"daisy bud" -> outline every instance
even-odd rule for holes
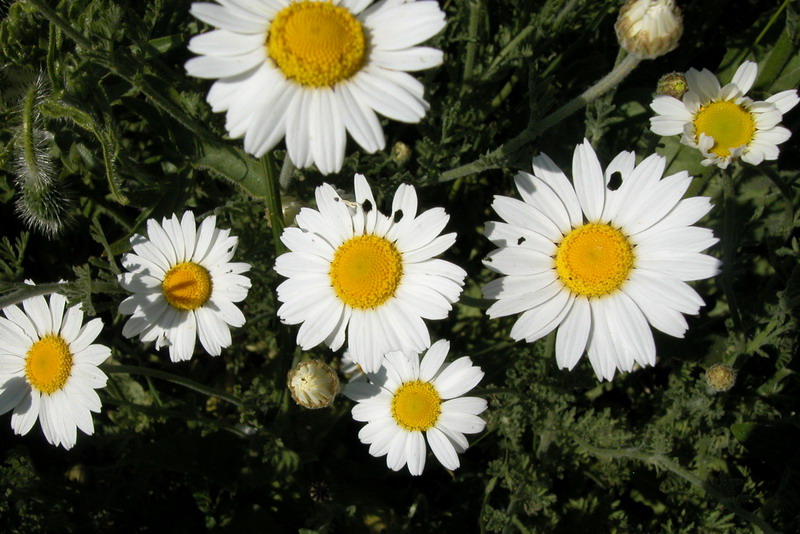
[[[683,73],[676,72],[672,72],[661,77],[658,82],[656,91],[657,95],[664,95],[671,96],[679,100],[681,100],[683,96],[688,90],[688,83]]]
[[[667,53],[676,48],[683,30],[682,17],[681,11],[675,4],[674,0],[628,0],[621,9],[615,27],[617,37],[621,47],[631,54],[635,54],[643,59],[653,59]]]
[[[332,403],[339,389],[339,381],[335,372],[325,363],[319,360],[308,360],[300,363],[288,373],[287,384],[292,396],[296,403],[306,408],[315,409],[327,407]]]
[[[398,141],[393,145],[391,153],[391,157],[394,162],[398,165],[402,166],[410,159],[412,155],[412,151],[410,147],[406,144],[401,141]]]
[[[707,369],[705,377],[707,386],[715,392],[724,392],[730,389],[735,384],[736,376],[736,372],[728,365],[719,363],[714,365]]]

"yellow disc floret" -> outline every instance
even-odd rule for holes
[[[702,133],[714,138],[714,144],[710,151],[721,157],[729,156],[731,150],[748,144],[752,141],[755,130],[755,123],[751,113],[731,101],[722,101],[711,103],[699,109],[694,120],[694,124],[698,141]]]
[[[197,309],[207,302],[212,292],[212,281],[208,271],[204,267],[192,262],[186,262],[175,265],[167,272],[162,283],[162,293],[169,304],[175,308],[183,311]]]
[[[336,6],[331,3],[307,0],[293,3],[279,12],[271,24],[267,41],[268,54],[285,76],[304,86],[317,87],[331,86],[354,75],[363,65],[366,52],[366,41],[361,23],[344,7]]]
[[[419,380],[415,380],[401,385],[395,393],[391,403],[392,416],[400,427],[409,431],[425,431],[434,426],[441,412],[441,398],[433,385]]]
[[[352,308],[361,309],[374,308],[381,305],[394,295],[402,277],[402,256],[393,243],[381,237],[373,235],[364,235],[351,238],[337,248],[329,272],[332,285],[338,297]]]
[[[620,231],[606,224],[590,223],[574,229],[567,234],[558,246],[556,257],[556,268],[558,276],[565,286],[576,294],[588,297],[599,297],[617,290],[626,280],[633,266],[634,256],[630,242]]]
[[[25,371],[28,382],[41,393],[50,394],[60,390],[65,384],[70,376],[73,365],[73,357],[68,344],[60,335],[47,335],[34,343],[26,354]]]

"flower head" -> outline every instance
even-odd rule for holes
[[[328,183],[316,188],[317,210],[303,208],[296,218],[298,228],[286,228],[280,238],[291,251],[276,258],[275,271],[288,278],[277,289],[278,299],[283,303],[277,314],[287,324],[301,324],[296,341],[305,351],[323,342],[336,351],[348,340],[351,356],[365,371],[376,372],[385,353],[394,350],[419,353],[431,345],[424,319],[444,319],[459,296],[466,274],[461,268],[435,257],[449,248],[455,241],[455,233],[439,235],[450,218],[442,208],[434,208],[417,215],[417,197],[413,186],[401,185],[395,194],[390,216],[380,213],[367,181],[362,175],[355,175],[355,203],[346,203]]]
[[[676,48],[683,31],[683,23],[681,11],[675,4],[674,0],[628,0],[621,9],[615,25],[615,29],[620,46],[630,53],[645,59],[653,59],[669,52]]]
[[[344,395],[359,403],[352,410],[353,419],[368,423],[359,433],[360,442],[370,445],[369,453],[376,457],[387,455],[387,466],[396,472],[406,465],[413,476],[423,473],[426,457],[425,439],[439,462],[448,469],[456,469],[460,465],[458,455],[469,447],[464,434],[480,433],[485,427],[485,421],[477,416],[487,409],[486,401],[478,397],[461,397],[478,384],[484,375],[480,368],[473,365],[469,357],[462,357],[449,364],[443,364],[449,350],[449,342],[441,340],[432,345],[420,363],[419,355],[407,356],[400,352],[389,352],[382,361],[382,366],[378,373],[367,373],[368,381],[351,382],[344,388]]]
[[[439,32],[445,25],[444,15],[435,1],[383,1],[371,6],[372,0],[221,0],[217,3],[193,3],[191,13],[197,18],[219,29],[194,37],[189,44],[190,51],[200,55],[186,62],[187,73],[195,77],[217,79],[206,98],[215,112],[226,112],[226,128],[232,137],[244,137],[244,149],[258,157],[270,150],[285,136],[289,157],[299,168],[313,164],[324,174],[339,171],[343,162],[347,131],[364,150],[373,153],[386,145],[376,112],[391,119],[409,123],[420,122],[428,108],[421,83],[407,73],[434,67],[442,63],[442,51],[416,46]]]
[[[128,337],[139,336],[142,342],[155,341],[156,350],[168,345],[171,361],[191,360],[197,336],[208,353],[215,356],[232,343],[229,326],[240,327],[245,323],[244,315],[233,303],[244,300],[251,285],[249,279],[241,274],[251,269],[249,263],[231,263],[239,238],[228,235],[230,231],[216,228],[215,217],[207,217],[197,229],[192,212],[186,211],[180,221],[176,215],[163,219],[160,225],[154,218],[147,221],[148,237],[136,234],[130,239],[134,252],[123,255],[122,264],[129,271],[119,276],[120,286],[133,293],[120,304],[118,313],[131,316],[123,327],[123,336]]]
[[[736,372],[729,366],[725,364],[719,363],[713,365],[706,370],[705,379],[708,386],[713,392],[724,392],[732,388],[736,380]]]
[[[488,268],[504,275],[483,287],[484,297],[498,300],[486,311],[491,318],[523,313],[511,329],[511,338],[534,342],[557,328],[556,355],[558,367],[572,369],[585,351],[598,378],[612,380],[616,370],[631,371],[635,362],[643,366],[655,364],[655,344],[648,324],[668,334],[681,338],[688,327],[682,313],[696,314],[704,301],[684,281],[708,278],[718,273],[718,259],[699,253],[718,241],[708,229],[691,226],[712,208],[707,197],[682,198],[692,180],[685,171],[663,178],[665,158],[652,154],[636,166],[633,152],[621,152],[604,171],[588,141],[576,147],[573,159],[573,185],[545,154],[533,158],[533,174],[519,173],[515,180],[522,200],[496,195],[492,206],[505,222],[487,222],[485,235],[499,247],[483,261]],[[618,172],[622,175],[622,185],[614,191],[608,187],[612,174]]]
[[[306,408],[315,409],[330,406],[339,390],[339,380],[335,372],[325,363],[319,360],[307,360],[300,363],[288,373],[287,385],[295,402]]]
[[[704,157],[703,165],[716,165],[724,169],[734,160],[738,158],[755,166],[765,160],[776,160],[779,154],[778,145],[789,139],[791,131],[779,125],[784,114],[800,102],[796,90],[788,90],[778,93],[764,101],[754,101],[746,96],[756,79],[758,69],[755,63],[746,61],[739,67],[728,85],[721,87],[718,80],[710,71],[690,69],[686,74],[688,90],[680,100],[671,96],[664,95],[656,96],[650,107],[658,114],[650,119],[652,132],[664,136],[682,134],[681,143],[699,149]]]
[[[100,333],[103,324],[101,319],[94,319],[83,325],[83,313],[78,305],[65,310],[66,300],[62,295],[52,293],[48,303],[42,295],[22,301],[22,310],[14,304],[3,309],[4,316],[0,318],[0,415],[12,410],[11,427],[17,435],[26,435],[38,419],[48,443],[69,449],[76,444],[77,428],[90,436],[94,429],[91,412],[100,412],[101,402],[95,390],[106,386],[107,376],[97,367],[110,356],[110,348],[93,342]]]

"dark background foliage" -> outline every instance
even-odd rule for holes
[[[54,2],[24,0],[0,7],[0,204],[0,288],[10,293],[26,278],[43,284],[67,279],[70,298],[107,324],[99,341],[113,348],[101,414],[95,416],[95,436],[81,435],[71,452],[48,446],[37,425],[25,438],[12,435],[8,413],[0,418],[0,531],[5,532],[304,532],[794,532],[799,529],[800,471],[797,344],[799,135],[782,145],[780,161],[723,172],[700,166],[698,152],[648,132],[649,106],[658,77],[668,72],[707,67],[727,82],[743,58],[759,61],[760,74],[752,95],[759,100],[800,83],[796,5],[790,1],[684,2],[685,31],[677,50],[638,67],[621,85],[512,153],[484,157],[592,85],[616,64],[619,49],[613,29],[620,3],[583,0],[441,0],[449,24],[431,43],[446,52],[443,66],[420,74],[432,109],[419,125],[383,121],[388,148],[370,156],[350,142],[343,171],[325,178],[314,169],[298,170],[287,194],[313,204],[313,189],[324,180],[348,191],[354,171],[366,174],[385,207],[398,183],[415,184],[422,208],[445,206],[459,239],[445,257],[469,271],[465,295],[448,320],[430,323],[431,337],[451,339],[451,357],[467,354],[487,372],[479,393],[489,399],[487,431],[473,438],[459,470],[448,473],[431,457],[422,477],[391,472],[360,443],[344,397],[325,410],[307,411],[293,404],[285,387],[286,372],[299,360],[315,356],[336,364],[338,357],[322,347],[303,354],[294,346],[295,331],[278,323],[274,290],[280,279],[272,270],[277,246],[270,228],[277,206],[265,187],[272,162],[251,160],[224,132],[224,116],[212,113],[204,98],[210,83],[185,76],[186,42],[205,27],[189,15],[189,0],[65,0]],[[529,169],[531,155],[544,151],[568,172],[574,147],[586,136],[606,164],[621,150],[666,154],[670,172],[686,169],[696,177],[690,193],[712,196],[716,206],[704,222],[723,240],[710,252],[726,260],[721,276],[694,284],[707,303],[682,341],[656,333],[658,364],[599,384],[585,360],[572,373],[556,369],[552,337],[531,345],[510,342],[511,318],[489,321],[479,287],[493,277],[479,261],[492,248],[481,232],[494,194],[512,195],[515,169]],[[233,332],[234,344],[216,359],[199,351],[189,363],[169,364],[167,354],[123,338],[116,308],[125,295],[115,284],[119,256],[147,219],[187,209],[201,217],[213,214],[240,239],[237,260],[251,263],[253,287],[243,307],[248,324]],[[706,368],[724,362],[738,373],[734,388],[717,394],[705,384]],[[798,132],[800,110],[786,115],[783,126]],[[476,161],[482,170],[451,179],[457,170]],[[735,196],[725,203],[721,192],[727,179]],[[279,165],[285,157],[280,144],[273,157]],[[47,187],[25,189],[32,179]]]

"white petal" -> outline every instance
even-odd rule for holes
[[[346,134],[345,125],[337,101],[332,90],[328,88],[320,88],[312,92],[313,96],[310,103],[311,109],[309,117],[309,128],[311,151],[312,156],[316,165],[322,174],[327,174],[338,171],[342,168],[345,150]]]
[[[579,202],[573,186],[563,173],[547,155],[543,153],[532,158],[532,167],[534,175],[542,179],[559,197],[566,208],[569,215],[570,222],[572,227],[577,227],[581,225],[583,221],[583,216]]]
[[[559,327],[556,337],[556,360],[559,368],[572,370],[585,351],[589,336],[591,325],[591,312],[588,300],[584,297],[578,297]]]
[[[442,64],[443,60],[443,52],[437,49],[426,47],[413,47],[396,50],[375,49],[370,54],[370,62],[384,68],[410,72],[436,67]]]
[[[426,436],[432,451],[439,462],[447,469],[454,470],[460,466],[459,459],[455,449],[447,437],[438,428],[434,427],[426,430]]]
[[[599,220],[603,212],[606,188],[602,169],[595,153],[587,139],[581,144],[576,146],[573,157],[573,179],[576,193],[584,213],[589,222],[595,222]]]
[[[395,2],[383,4],[380,8],[366,12],[359,17],[372,32],[371,44],[377,49],[388,50],[394,50],[406,48],[423,42],[439,32],[445,25],[445,16],[439,7],[437,2],[416,2],[400,3]]]
[[[51,313],[44,297],[40,295],[31,298],[25,299],[22,304],[25,311],[33,323],[40,338],[52,333],[55,331],[53,326]]]
[[[758,70],[757,64],[751,61],[745,61],[739,66],[732,79],[732,83],[737,85],[742,94],[746,94],[748,92],[755,82]]]
[[[421,362],[419,379],[424,382],[430,382],[438,373],[450,349],[450,343],[446,340],[439,340],[429,348]]]
[[[247,19],[234,15],[226,8],[217,4],[202,2],[191,4],[190,12],[193,16],[206,23],[232,32],[250,34],[266,34],[267,26],[267,21],[263,19]]]
[[[782,113],[786,113],[797,105],[800,101],[796,90],[792,89],[780,92],[768,98],[766,101],[775,104]]]
[[[354,97],[348,83],[342,83],[335,88],[334,93],[346,129],[357,143],[368,153],[372,153],[385,147],[385,140],[382,127],[373,109]]]
[[[194,36],[190,41],[188,45],[188,49],[195,54],[214,56],[234,56],[244,54],[263,47],[264,45],[264,36],[260,34],[246,34],[236,33],[226,30],[216,30]]]

